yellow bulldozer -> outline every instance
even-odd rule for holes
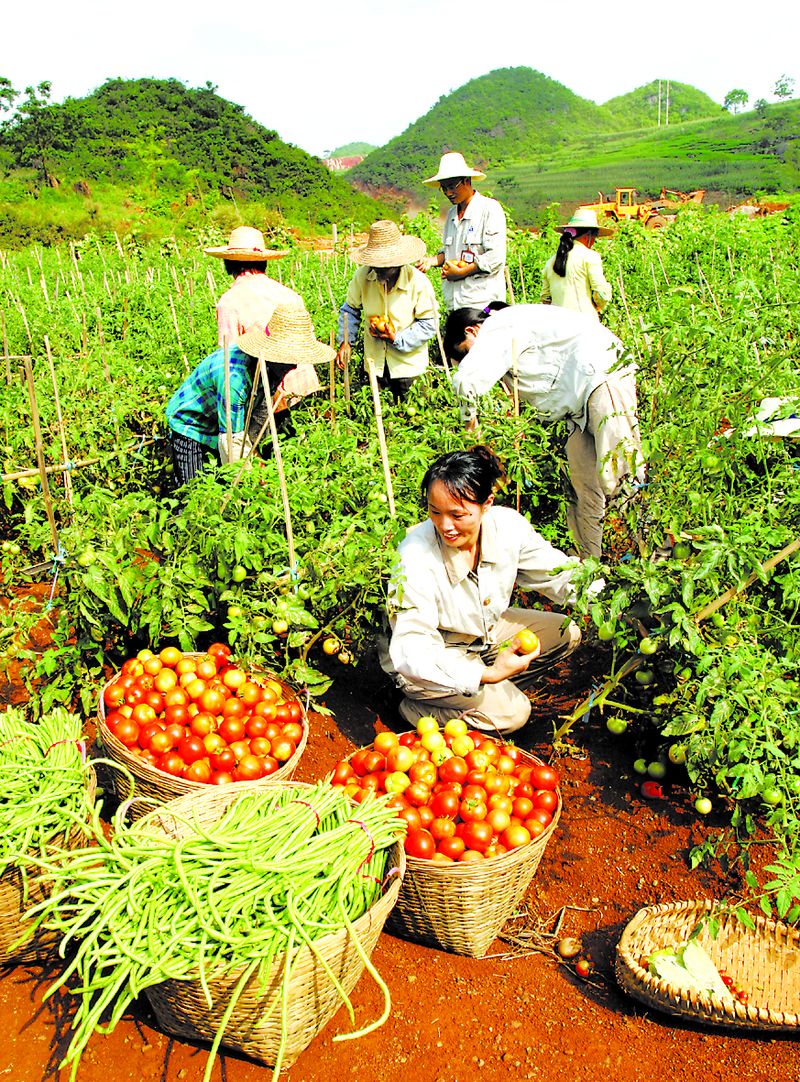
[[[599,192],[599,202],[582,205],[580,209],[590,209],[595,211],[599,217],[604,216],[616,222],[624,219],[641,221],[647,228],[661,228],[669,221],[664,212],[671,212],[690,202],[701,203],[705,194],[705,190],[696,190],[688,193],[662,188],[659,199],[637,202],[637,189],[630,187],[616,187],[613,199]]]

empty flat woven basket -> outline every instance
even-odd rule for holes
[[[726,912],[713,900],[696,900],[657,905],[640,910],[625,928],[617,947],[615,968],[618,982],[625,992],[652,1008],[692,1021],[710,1025],[776,1032],[800,1032],[800,931],[785,924],[761,917],[754,917],[755,928],[747,928],[734,913]],[[699,923],[711,917],[718,922],[718,932],[714,937],[706,924],[699,933],[699,941],[719,970],[728,974],[738,989],[747,993],[747,1002],[724,1002],[713,994],[700,994],[680,988],[650,973],[646,961],[654,951],[684,944]]]

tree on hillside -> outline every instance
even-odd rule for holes
[[[48,169],[46,155],[50,148],[50,125],[47,109],[52,88],[51,81],[42,81],[36,86],[25,87],[25,101],[18,107],[18,116],[30,119],[33,147],[35,154],[32,161],[40,171],[44,183],[56,187],[58,182]]]
[[[795,80],[784,73],[776,82],[773,92],[774,96],[780,99],[790,98],[794,91]]]
[[[749,99],[747,92],[740,88],[735,88],[728,92],[724,100],[724,108],[729,111],[735,114],[746,105]]]
[[[19,96],[19,92],[15,91],[10,81],[4,77],[0,77],[0,111],[8,111],[13,108],[14,101]]]

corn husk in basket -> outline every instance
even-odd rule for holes
[[[145,991],[160,1026],[169,1033],[194,1040],[212,1041],[242,971],[232,970],[222,976],[209,975],[207,983],[214,1003],[210,1009],[199,981],[167,981]],[[222,1044],[271,1066],[275,1064],[282,1037],[280,1001],[285,955],[276,959],[265,981],[254,976],[245,987],[225,1029]],[[299,948],[288,988],[287,1029],[281,1065],[289,1067],[341,1007],[342,1000],[316,955],[306,946]],[[406,863],[402,842],[396,843],[387,855],[384,894],[352,925],[366,955],[370,956],[398,895]],[[185,797],[166,805],[160,819],[166,833],[181,837],[188,827],[171,819],[169,812],[197,818],[203,824],[215,821],[237,795],[236,786],[214,787],[203,798]],[[344,930],[315,940],[315,947],[349,996],[365,966],[348,930]],[[309,790],[310,786],[292,782],[292,788]]]
[[[105,723],[104,692],[117,678],[118,674],[105,684],[100,694],[97,713],[97,735],[104,755],[126,769],[134,777],[134,793],[132,794],[129,779],[120,771],[107,768],[107,780],[120,802],[135,798],[129,806],[129,818],[134,820],[151,810],[154,804],[163,804],[191,793],[203,793],[209,789],[209,784],[190,781],[166,773],[130,751],[114,735]],[[306,710],[301,701],[303,735],[294,755],[269,776],[250,782],[234,782],[236,786],[258,787],[278,781],[286,781],[292,778],[307,742],[309,728]],[[267,671],[253,671],[252,675],[263,680],[275,680],[294,697],[296,693],[275,674]],[[187,657],[201,657],[201,654],[186,654]]]
[[[407,856],[406,871],[396,905],[387,921],[387,930],[399,936],[466,956],[481,957],[513,914],[535,874],[560,817],[563,803],[558,789],[558,803],[551,822],[543,833],[527,844],[496,857],[476,862],[445,864]],[[541,760],[523,751],[520,756],[526,764],[541,765]]]
[[[30,929],[30,923],[24,916],[27,910],[44,900],[48,887],[47,876],[39,876],[34,866],[29,866],[25,877],[18,866],[9,865],[0,877],[0,965],[34,961],[54,954],[60,938],[57,934],[38,929],[21,943],[20,938]],[[86,843],[86,833],[76,826],[69,833],[66,842],[68,848],[77,848]],[[93,803],[96,790],[96,776],[93,768],[87,767],[86,784],[90,803]],[[52,838],[50,850],[55,854],[64,847],[65,838],[62,834]]]
[[[652,906],[640,910],[626,927],[617,946],[615,968],[617,980],[624,991],[648,1006],[671,1015],[699,1023],[736,1028],[777,1032],[800,1032],[800,931],[762,916],[754,918],[755,928],[749,929],[732,913],[726,913],[712,900],[691,900]],[[706,926],[700,933],[699,941],[717,967],[729,975],[737,988],[748,995],[748,1002],[723,1003],[718,997],[683,990],[647,971],[647,959],[656,950],[684,943],[700,921],[711,916],[720,923],[718,933],[714,938]]]

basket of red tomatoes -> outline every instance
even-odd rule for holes
[[[466,956],[481,957],[513,913],[536,872],[545,849],[556,828],[562,805],[557,772],[534,756],[489,734],[471,729],[464,718],[452,718],[442,729],[433,717],[421,718],[415,731],[405,733],[381,732],[370,746],[337,763],[330,780],[342,786],[357,803],[369,790],[392,793],[392,803],[407,823],[405,846],[407,861],[406,875],[387,928],[404,937]]]
[[[294,691],[271,672],[247,672],[236,663],[227,644],[215,643],[204,653],[187,653],[170,646],[157,653],[146,649],[123,663],[121,671],[105,684],[100,696],[97,720],[98,739],[105,755],[125,770],[110,770],[112,788],[121,801],[135,797],[129,814],[135,819],[153,806],[210,786],[234,783],[260,784],[290,780],[309,737],[307,711]]]

